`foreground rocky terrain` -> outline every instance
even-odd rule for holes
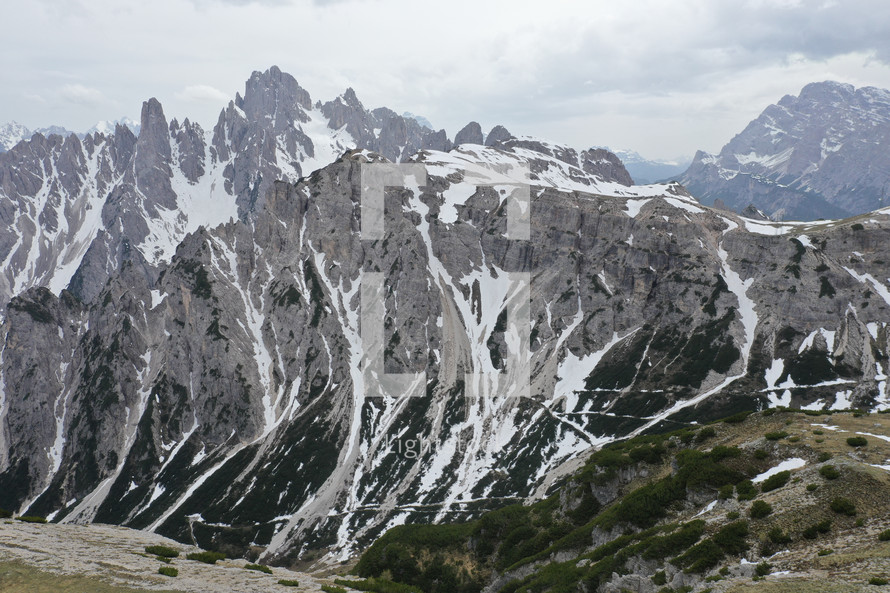
[[[113,526],[95,524],[86,526],[72,525],[38,524],[7,520],[0,522],[0,591],[7,593],[26,593],[82,591],[109,593],[129,593],[133,591],[173,591],[187,593],[229,593],[236,591],[247,593],[265,593],[269,591],[320,591],[321,584],[330,583],[329,579],[273,567],[271,574],[245,569],[246,561],[238,559],[221,560],[212,565],[185,559],[185,553],[200,551],[195,546],[187,546],[155,534]],[[145,551],[146,546],[169,546],[182,552],[180,556],[164,564]],[[177,577],[163,576],[157,572],[161,565],[178,569]],[[278,580],[297,580],[299,587],[281,586]]]
[[[488,593],[670,591],[745,592],[874,591],[890,577],[890,416],[841,413],[830,415],[772,410],[746,417],[742,414],[714,424],[689,428],[670,434],[639,438],[606,448],[590,457],[583,469],[555,488],[547,498],[532,505],[504,507],[467,524],[397,527],[386,534],[363,555],[356,569],[361,576],[403,582],[427,593],[484,591]]]

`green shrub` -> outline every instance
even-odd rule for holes
[[[259,564],[247,564],[243,567],[247,570],[252,570],[268,574],[272,574],[273,572],[271,568],[265,565]]]
[[[732,555],[740,554],[746,551],[749,547],[746,540],[749,533],[748,522],[743,520],[731,523],[725,526],[716,533],[713,537],[714,542],[726,553]]]
[[[721,486],[718,492],[718,499],[723,500],[731,498],[733,495],[734,487],[730,484],[726,484],[728,485]]]
[[[19,521],[31,523],[46,524],[48,520],[44,517],[40,516],[20,516],[15,518]]]
[[[862,518],[858,518],[855,523],[855,526],[858,527],[863,527],[865,523],[865,520]]]
[[[831,528],[831,520],[827,519],[821,521],[806,528],[803,533],[803,536],[808,539],[816,539],[819,533],[828,533]]]
[[[816,554],[821,557],[822,557],[833,554],[835,552],[831,549],[822,549]]]
[[[856,508],[854,503],[849,499],[842,497],[837,497],[830,504],[830,509],[836,513],[851,516],[856,516]]]
[[[186,559],[200,562],[208,564],[214,564],[219,560],[225,559],[225,554],[219,552],[204,551],[200,552],[188,553]]]
[[[756,500],[752,505],[750,512],[750,516],[754,519],[761,519],[766,517],[772,513],[772,509],[771,505],[761,500]]]
[[[792,538],[781,529],[781,528],[777,526],[772,528],[771,528],[767,534],[767,536],[772,543],[780,545],[786,544],[791,542]]]
[[[845,440],[849,446],[859,448],[857,447],[862,447],[867,446],[868,442],[867,439],[861,436],[855,436],[853,437],[849,437]]]
[[[12,518],[13,514],[13,513],[4,509],[0,508],[0,519]]]
[[[365,591],[373,593],[420,593],[418,588],[400,583],[396,583],[386,579],[380,578],[370,578],[363,580],[356,580],[334,579],[335,584],[361,591]]]
[[[178,577],[178,571],[175,567],[169,566],[161,566],[158,570],[159,574],[170,577]]]
[[[651,580],[657,586],[661,586],[666,585],[667,581],[665,571],[662,570],[655,573]]]
[[[165,558],[175,558],[179,556],[179,551],[170,547],[162,545],[151,545],[145,547],[145,552],[149,554]]]
[[[882,531],[879,535],[879,541],[890,541],[890,530],[884,530],[886,531]]]
[[[830,465],[826,465],[821,467],[819,471],[820,475],[829,480],[834,480],[840,477],[840,473],[834,466]]]
[[[655,445],[643,445],[633,448],[628,452],[628,456],[635,462],[644,462],[652,464],[660,463],[665,452],[664,448],[657,444]]]
[[[755,459],[760,460],[764,460],[768,458],[770,454],[766,451],[762,449],[757,449],[758,450],[755,450],[753,456],[754,454]]]
[[[715,462],[719,462],[729,458],[737,458],[741,456],[742,452],[740,448],[717,445],[710,452],[710,456]]]
[[[769,432],[764,435],[767,440],[773,441],[777,441],[786,438],[788,435],[788,433],[784,431],[772,431],[774,432]]]
[[[761,485],[761,491],[765,493],[779,488],[787,484],[791,475],[790,471],[782,471],[767,478]]]
[[[300,583],[296,580],[290,579],[280,579],[279,581],[278,579],[278,584],[283,586],[290,587],[298,587]]]
[[[816,429],[811,432],[815,435],[820,436],[824,435],[824,431],[817,429]]]
[[[322,585],[320,589],[326,593],[347,593],[346,589],[342,587],[330,585]]]
[[[831,454],[827,452],[821,452],[818,457],[818,461],[821,463],[827,461],[832,458]]]
[[[712,427],[708,426],[701,429],[696,436],[698,442],[702,442],[706,440],[715,436],[717,431]]]
[[[641,556],[647,560],[663,559],[671,555],[675,555],[698,542],[704,533],[706,523],[702,520],[696,520],[685,524],[674,532],[663,536],[653,536],[640,543],[638,547],[646,547]]]
[[[879,577],[873,577],[869,580],[869,584],[873,585],[884,586],[882,585],[887,585],[889,581],[887,579]]]
[[[750,412],[740,412],[724,419],[723,420],[724,423],[734,424],[741,423],[752,413]]]
[[[766,562],[760,562],[755,568],[755,574],[762,577],[770,574],[772,569],[772,565]]]
[[[757,494],[756,488],[750,480],[746,480],[736,484],[737,499],[740,501],[753,500]]]
[[[818,485],[818,484],[813,483],[806,485],[806,490],[809,492],[813,492],[817,490],[819,486]]]
[[[734,521],[740,518],[740,513],[737,511],[731,511],[727,513],[727,520],[732,521]]]
[[[677,565],[682,567],[686,567],[687,571],[694,573],[702,573],[717,565],[724,556],[723,550],[710,538],[688,549],[685,553],[674,560]]]

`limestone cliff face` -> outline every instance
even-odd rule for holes
[[[386,189],[384,238],[362,239],[361,166],[386,160],[375,152],[353,151],[296,183],[272,182],[254,216],[190,232],[152,275],[139,257],[124,261],[90,302],[34,287],[11,301],[4,321],[0,410],[0,507],[51,515],[54,520],[122,523],[217,547],[266,546],[266,558],[296,557],[317,548],[343,558],[393,523],[462,517],[543,491],[564,464],[596,444],[641,431],[764,405],[890,407],[887,385],[890,264],[883,253],[890,236],[890,216],[884,211],[856,221],[781,226],[702,207],[679,185],[628,187],[608,154],[569,155],[564,149],[505,139],[496,148],[472,144],[447,152],[424,151],[407,160],[426,165],[426,178]],[[365,390],[361,284],[378,271],[384,279],[384,372],[427,374],[418,398],[380,397]],[[530,169],[530,237],[519,240],[508,235],[510,183],[474,187],[467,170],[479,163]],[[515,398],[505,385],[516,343],[508,313],[516,299],[507,274],[529,274],[529,397]]]

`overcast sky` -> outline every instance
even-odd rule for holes
[[[831,79],[863,86],[890,88],[890,9],[885,0],[801,1],[760,0],[742,1],[688,0],[623,2],[567,1],[536,2],[339,0],[35,0],[24,2],[3,1],[3,50],[0,56],[0,123],[15,120],[31,128],[56,124],[82,132],[101,119],[138,118],[142,101],[155,95],[163,104],[167,117],[187,117],[212,127],[219,113],[253,71],[276,65],[295,76],[314,99],[330,100],[351,85],[367,108],[381,106],[423,115],[452,135],[469,120],[478,120],[486,131],[499,122],[516,134],[530,134],[582,148],[594,145],[633,148],[649,158],[672,158],[702,149],[715,153],[765,107],[810,82]]]

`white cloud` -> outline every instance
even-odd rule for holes
[[[200,102],[210,102],[217,106],[226,104],[231,98],[224,92],[212,86],[200,84],[201,85],[189,85],[176,94],[176,98],[183,101]]]
[[[87,105],[95,105],[104,102],[105,98],[102,92],[96,89],[79,84],[69,84],[63,86],[60,91],[60,96],[65,100],[72,103]]]

